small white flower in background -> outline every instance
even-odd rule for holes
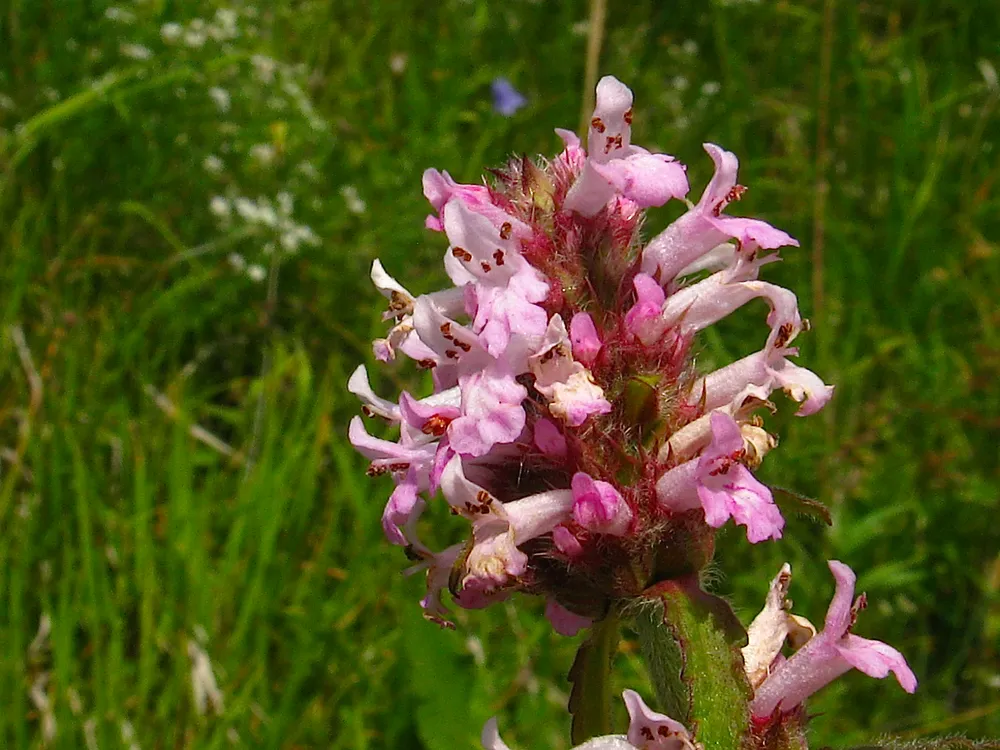
[[[135,20],[135,16],[131,11],[113,6],[105,9],[104,17],[109,20],[126,24],[132,24]]]
[[[246,271],[248,277],[253,281],[259,283],[263,281],[266,277],[267,273],[263,266],[254,264],[249,266]]]
[[[224,89],[220,87],[212,87],[208,89],[208,93],[220,111],[224,113],[228,112],[230,110],[231,102],[230,94]]]
[[[408,59],[407,55],[404,53],[393,53],[389,59],[389,66],[391,71],[396,75],[401,75],[405,70],[407,65]]]
[[[123,745],[127,746],[128,750],[142,750],[136,739],[134,727],[127,719],[123,719],[120,726]]]
[[[255,144],[250,150],[250,156],[263,166],[268,166],[273,163],[277,154],[276,150],[272,144]]]
[[[89,717],[84,723],[83,728],[85,744],[88,750],[98,750],[98,746],[96,738],[96,719],[93,717]]]
[[[996,69],[989,60],[983,58],[977,61],[977,66],[989,89],[996,90],[1000,89],[1000,79]]]
[[[344,200],[349,212],[357,215],[361,215],[365,213],[367,209],[366,203],[360,196],[355,186],[351,185],[345,185],[340,188],[340,193]]]
[[[120,51],[123,56],[137,60],[147,60],[151,58],[153,54],[151,50],[144,46],[139,44],[129,43],[122,43],[120,46]]]
[[[163,40],[168,43],[173,43],[180,39],[183,33],[183,28],[180,24],[173,22],[162,24],[160,31],[160,35]]]
[[[216,155],[212,154],[205,157],[203,161],[203,167],[209,174],[219,174],[223,171],[225,166],[223,161]]]
[[[230,202],[225,197],[216,195],[210,200],[210,210],[215,216],[221,219],[230,219],[232,208]]]
[[[241,254],[233,252],[229,254],[227,259],[230,265],[237,271],[241,273],[245,271],[247,264],[246,260]]]
[[[188,47],[199,48],[203,46],[207,40],[207,36],[206,32],[200,29],[196,29],[193,22],[184,35],[184,42]]]
[[[273,59],[264,55],[256,54],[251,57],[251,62],[254,68],[257,79],[264,83],[270,83],[274,81],[275,73],[278,67],[278,63]]]
[[[187,645],[188,654],[191,660],[191,678],[193,698],[196,711],[199,715],[204,715],[210,705],[216,714],[221,714],[224,707],[223,695],[218,687],[212,668],[211,662],[207,654],[194,639],[189,639]]]

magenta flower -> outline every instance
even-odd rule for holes
[[[836,590],[827,613],[824,628],[786,661],[777,657],[777,663],[756,690],[751,706],[753,716],[762,719],[770,717],[777,711],[784,713],[793,710],[811,695],[851,668],[856,668],[870,676],[884,679],[891,671],[905,691],[912,694],[917,688],[917,679],[900,652],[885,643],[856,636],[851,632],[859,611],[866,607],[866,598],[864,594],[854,600],[855,574],[848,566],[838,561],[830,561],[828,565],[836,581]]]
[[[370,462],[369,475],[388,474],[396,482],[383,514],[384,533],[416,562],[408,571],[427,573],[424,613],[436,622],[447,623],[449,600],[462,608],[483,607],[519,591],[543,596],[557,632],[572,633],[605,615],[614,602],[640,594],[663,569],[682,569],[729,519],[746,527],[750,542],[780,538],[784,522],[768,490],[752,473],[776,443],[759,418],[773,389],[783,389],[800,403],[803,416],[819,409],[833,393],[815,374],[790,362],[792,340],[805,328],[794,293],[759,279],[761,270],[777,259],[776,248],[796,241],[759,220],[722,216],[722,208],[740,196],[734,155],[709,145],[717,171],[699,203],[647,244],[642,235],[644,209],[687,195],[686,168],[670,156],[651,153],[631,143],[633,93],[618,80],[602,78],[585,148],[575,134],[559,130],[566,148],[552,160],[513,159],[485,184],[463,186],[439,170],[426,170],[422,186],[433,211],[425,223],[447,239],[443,265],[450,284],[441,290],[415,294],[374,261],[371,279],[387,304],[388,333],[373,344],[377,360],[409,359],[432,374],[433,393],[389,399],[375,392],[361,367],[347,384],[368,417],[386,423],[393,436],[366,429],[360,417],[350,423],[350,441]],[[770,306],[763,350],[711,373],[698,373],[690,353],[700,332],[759,297]],[[468,523],[465,537],[436,552],[421,540],[431,505],[443,502]],[[691,284],[684,275],[710,272]]]

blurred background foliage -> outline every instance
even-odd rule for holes
[[[533,600],[460,615],[457,632],[442,632],[419,617],[420,579],[400,576],[406,560],[383,540],[378,519],[389,486],[366,477],[344,434],[357,405],[344,391],[348,373],[369,354],[382,306],[366,275],[376,255],[414,292],[441,285],[442,238],[424,230],[420,172],[432,165],[470,182],[511,154],[556,152],[555,126],[574,128],[580,119],[589,11],[586,2],[286,0],[260,5],[179,0],[1,0],[0,5],[0,712],[0,744],[9,747],[210,747],[473,748],[484,719],[499,713],[507,742],[525,748],[567,748],[566,674],[577,640],[554,636]],[[971,737],[1000,736],[1000,391],[999,11],[987,0],[928,0],[662,3],[642,0],[609,8],[599,69],[626,81],[636,93],[636,142],[686,161],[695,197],[711,173],[699,144],[710,139],[738,153],[749,192],[739,213],[763,216],[802,240],[767,277],[795,289],[815,328],[803,341],[803,361],[839,389],[823,415],[798,422],[787,407],[770,424],[783,441],[762,469],[762,480],[820,498],[833,509],[832,529],[793,517],[781,543],[751,547],[736,533],[723,533],[715,585],[748,621],[781,561],[793,562],[796,611],[820,622],[833,587],[823,561],[837,557],[855,567],[871,604],[858,630],[901,648],[922,681],[914,698],[891,684],[849,674],[812,701],[814,746],[860,744],[886,732],[916,739],[959,731]],[[761,337],[752,315],[713,330],[699,356],[705,369],[749,352]],[[489,82],[507,76],[530,102],[510,119],[492,111]],[[618,681],[650,696],[632,639],[619,653]],[[210,665],[219,686],[202,710],[192,689],[192,668]],[[372,372],[386,396],[416,379],[406,367]],[[650,232],[678,213],[674,206],[652,213]]]

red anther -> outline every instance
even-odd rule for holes
[[[492,269],[492,268],[488,262],[484,261],[481,261],[481,266],[483,270],[485,273],[489,273]]]
[[[493,253],[493,257],[495,261],[497,266],[503,266],[505,262],[504,252],[499,248]]]
[[[605,126],[602,120],[598,117],[594,117],[591,121],[591,127],[601,133],[605,132]]]
[[[460,354],[454,350],[449,349],[445,351],[445,356],[450,359],[458,359]]]
[[[454,247],[452,250],[452,255],[456,257],[465,262],[470,262],[473,258],[472,254],[463,248],[459,247]]]
[[[421,429],[424,434],[439,436],[443,435],[452,420],[442,415],[434,414],[425,422]]]
[[[432,369],[437,366],[437,362],[431,359],[422,359],[417,362],[418,367],[422,369]]]
[[[624,120],[626,124],[631,125],[633,120],[633,111],[630,107],[624,114]]]
[[[512,226],[510,222],[504,222],[500,228],[500,239],[506,240],[510,238],[512,231]]]
[[[455,345],[464,351],[468,353],[471,349],[471,345],[465,342],[458,340],[454,340]]]

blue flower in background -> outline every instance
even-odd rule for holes
[[[527,103],[526,97],[516,90],[510,81],[504,77],[496,77],[491,84],[494,110],[508,118],[514,114]]]

